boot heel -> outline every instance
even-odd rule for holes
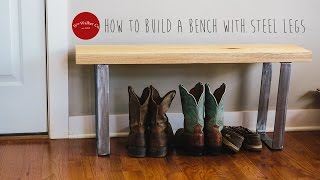
[[[194,156],[201,156],[203,155],[204,147],[204,134],[202,133],[197,133],[191,136],[191,142],[192,142],[189,147],[189,153]]]
[[[208,154],[215,155],[220,154],[222,151],[222,136],[218,129],[218,126],[213,126],[212,130],[214,131],[210,132],[206,132],[205,135],[205,141],[206,151]],[[208,131],[210,130],[205,129]]]
[[[167,147],[149,147],[148,150],[148,155],[151,157],[162,157],[166,156],[167,152]]]
[[[195,134],[191,136],[189,142],[191,142],[191,146],[194,147],[203,147],[204,145],[204,134],[202,133],[195,133]]]
[[[146,155],[146,147],[140,147],[132,146],[128,146],[128,155],[131,157],[139,157],[137,158],[141,157],[145,157]]]

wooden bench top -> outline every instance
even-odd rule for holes
[[[76,64],[194,64],[227,63],[251,63],[274,62],[289,62],[312,61],[312,52],[296,45],[288,44],[228,44],[224,45],[76,45]]]

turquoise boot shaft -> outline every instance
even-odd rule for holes
[[[213,151],[218,151],[218,150],[222,145],[222,138],[221,131],[223,127],[224,123],[224,96],[226,88],[226,85],[223,83],[221,86],[212,93],[208,84],[205,85],[205,116],[204,125],[205,143],[208,148]]]
[[[187,89],[180,85],[179,88],[181,99],[182,109],[184,116],[184,128],[178,129],[175,136],[176,146],[181,147],[192,155],[199,156],[203,154],[204,142],[204,136],[203,132],[204,122],[204,103],[205,99],[204,86],[201,82],[197,84],[188,93]]]
[[[181,99],[182,109],[184,116],[184,129],[185,133],[190,133],[190,134],[194,133],[194,129],[196,125],[200,125],[201,127],[201,131],[203,130],[204,124],[204,100],[205,102],[204,86],[202,83],[198,83],[197,85],[188,92],[186,88],[182,85],[179,86],[180,93]]]

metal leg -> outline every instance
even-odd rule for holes
[[[266,133],[266,126],[268,106],[269,97],[270,93],[271,77],[272,72],[270,63],[264,63],[262,75],[260,95],[259,104],[257,124],[257,132],[260,133],[262,141],[265,142],[268,147],[275,150],[278,150],[283,148],[284,137],[286,118],[288,98],[289,85],[290,81],[291,67],[291,63],[281,63],[279,82],[277,100],[276,113],[273,138],[272,140]]]
[[[281,149],[283,148],[284,138],[285,128],[287,109],[289,88],[291,71],[291,63],[281,63],[280,74],[278,91],[277,100],[276,112],[274,130],[272,149]]]
[[[267,120],[268,108],[270,92],[272,75],[272,64],[270,63],[263,63],[263,67],[261,81],[260,93],[258,111],[258,115],[256,131],[259,133],[265,134],[266,132],[266,124]]]
[[[98,155],[106,155],[110,154],[110,146],[109,125],[109,69],[108,65],[95,65],[95,71],[96,93],[96,133],[97,151]]]

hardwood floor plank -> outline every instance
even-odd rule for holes
[[[44,143],[44,150],[42,168],[42,179],[48,179],[52,180],[61,179],[66,179],[68,171],[67,167],[68,163],[68,149],[67,151],[68,145],[68,141],[66,140],[48,140],[48,141]]]
[[[24,140],[9,140],[6,145],[5,143],[3,150],[2,148],[2,158],[0,162],[0,179],[20,179],[22,175],[23,161],[24,163],[25,155],[26,157],[25,152],[27,145]]]
[[[168,173],[169,172],[168,167],[165,166],[164,158],[153,158],[147,157],[145,158],[139,158],[139,162],[143,172],[145,179],[166,179],[166,176]]]
[[[275,170],[277,166],[278,169],[280,165],[281,164],[276,161],[278,161],[277,156],[264,145],[263,146],[263,150],[260,152],[255,152],[243,151],[249,160],[269,179],[284,179],[285,177],[280,176],[280,174]]]
[[[251,152],[243,150],[236,154],[222,154],[214,156],[208,155],[197,157],[188,156],[174,152],[170,152],[165,158],[136,158],[128,157],[126,147],[126,138],[111,138],[111,156],[97,156],[96,151],[96,143],[95,139],[53,140],[44,139],[34,140],[0,140],[0,179],[8,180],[15,179],[47,179],[51,180],[86,179],[97,180],[146,179],[235,179],[281,179],[285,180],[290,179],[319,179],[320,159],[320,132],[287,132],[285,135],[285,146],[283,150],[279,151],[272,151],[264,145],[262,152]]]
[[[320,163],[317,159],[319,159],[319,155],[314,154],[308,149],[299,141],[292,137],[293,136],[289,133],[286,134],[287,146],[290,146],[290,148],[285,148],[283,151],[282,156],[288,158],[290,164],[295,167],[301,172],[303,172],[303,177],[312,178],[318,178],[319,174],[318,169],[319,171]]]
[[[28,179],[32,180],[37,179],[41,179],[41,170],[43,158],[43,146],[44,142],[43,141],[35,140],[26,140],[26,147],[25,154],[22,171],[21,175],[21,179]]]
[[[0,141],[0,177],[4,176],[3,167],[3,165],[4,167],[6,162],[4,160],[5,153],[7,142],[8,141]]]
[[[96,145],[96,141],[93,139],[86,139],[85,142],[85,146],[86,146],[85,150],[82,151],[82,161],[88,178],[99,179],[105,179],[105,172],[109,170],[110,166],[110,159],[109,161],[108,157],[103,157],[97,156]]]
[[[83,150],[84,152],[86,148],[87,148],[85,143],[83,139],[70,139],[66,141],[68,142],[67,143],[68,161],[81,161],[81,154]]]
[[[141,166],[140,165],[139,160],[138,158],[126,157],[121,157],[121,162],[122,170],[125,171],[139,171],[141,170]]]
[[[110,161],[111,160],[100,157],[96,156],[91,156],[90,159],[90,163],[93,173],[94,177],[97,178],[105,178],[105,172],[111,170],[109,169],[110,165]]]
[[[144,173],[141,171],[124,171],[123,174],[125,179],[128,180],[143,180],[147,178],[144,177]]]
[[[96,155],[95,143],[92,140],[88,139],[83,139],[83,143],[86,148],[84,148],[81,152],[81,160],[84,171],[85,176],[87,179],[91,179],[98,178],[95,175],[93,170],[94,168],[91,163],[91,159],[95,157]]]
[[[115,137],[117,138],[112,138],[111,141],[112,144],[111,149],[111,155],[116,155],[121,157],[124,156],[128,156],[127,153],[126,145],[127,143],[127,138],[119,138]]]
[[[167,179],[170,180],[186,180],[188,179],[183,172],[179,171],[172,171],[167,175]]]
[[[201,157],[181,156],[175,156],[175,161],[185,175],[188,179],[206,179],[210,177],[214,177],[216,171],[213,169],[208,167]]]
[[[88,139],[84,142],[86,142],[86,151],[82,151],[81,156],[83,157],[82,160],[84,168],[88,170],[85,170],[90,173],[90,176],[87,175],[87,178],[91,178],[93,175],[93,179],[124,179],[122,171],[120,156],[119,157],[118,153],[113,153],[109,156],[97,156],[96,149],[95,141],[92,140],[92,139]],[[118,140],[116,137],[115,139],[111,139],[112,144],[116,144]],[[89,167],[90,169],[91,167],[91,173],[90,171]],[[113,148],[113,152],[115,152]]]
[[[288,134],[305,147],[310,151],[311,151],[313,156],[320,158],[319,154],[320,150],[320,131],[314,131],[310,132],[290,132],[290,134]],[[318,158],[317,160],[319,160]]]
[[[83,155],[83,157],[81,161],[82,162],[82,166],[84,171],[84,175],[85,177],[90,179],[95,178],[95,177],[92,166],[91,167],[91,162],[89,157],[87,156],[89,155]]]
[[[303,152],[299,152],[303,155],[308,157],[307,158],[314,167],[316,169],[320,169],[320,153],[319,155],[320,149],[320,132],[293,132],[295,133],[290,133],[290,136],[296,140],[300,145],[304,146]]]
[[[246,177],[235,165],[235,164],[232,158],[227,154],[219,154],[221,155],[212,156],[208,156],[204,158],[203,163],[205,163],[208,168],[214,169],[215,173],[215,178],[236,179],[245,179]]]
[[[31,139],[36,140],[43,139],[48,140],[49,138],[49,136],[47,135],[9,135],[11,136],[5,135],[0,135],[0,141],[15,140],[33,140]]]
[[[66,150],[68,152],[66,157],[67,159],[66,163],[67,163],[66,167],[67,171],[66,176],[67,179],[75,179],[79,180],[86,179],[84,172],[84,168],[82,163],[81,152],[83,150],[86,148],[83,144],[81,139],[72,139],[68,140],[64,140],[67,141],[67,149],[63,149]]]
[[[69,161],[67,165],[68,172],[66,178],[67,179],[83,180],[88,179],[85,176],[82,165],[82,162],[80,161]]]
[[[246,152],[246,155],[261,171],[263,173],[269,178],[290,179],[305,178],[312,179],[316,177],[315,174],[318,171],[311,165],[315,162],[313,158],[307,157],[311,155],[311,151],[307,152],[306,148],[294,139],[291,136],[291,132],[285,134],[285,146],[283,150],[279,151],[270,151],[265,145],[262,152],[258,153]],[[308,158],[302,157],[304,155]]]
[[[235,165],[246,177],[246,179],[266,179],[267,177],[263,175],[262,171],[255,166],[247,157],[243,152],[239,152],[239,153],[232,156],[233,161]]]
[[[125,179],[122,171],[111,171],[106,175],[106,179],[115,180],[121,180]]]
[[[180,167],[179,168],[175,162],[174,157],[175,156],[177,155],[174,152],[170,151],[167,156],[164,160],[165,163],[168,168],[169,171],[167,175],[166,174],[167,179],[187,179],[187,178],[183,172]]]

